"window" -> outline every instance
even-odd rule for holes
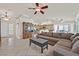
[[[61,25],[54,25],[54,32],[69,32],[70,26],[69,28],[69,24],[63,24]]]
[[[65,32],[69,32],[69,25],[64,25],[64,30]]]
[[[64,30],[64,29],[63,25],[59,25],[59,30]]]
[[[64,29],[63,25],[58,25],[57,32],[63,32],[64,30]]]
[[[13,24],[9,24],[9,34],[11,34],[12,36],[13,32]]]

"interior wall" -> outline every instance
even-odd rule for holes
[[[20,19],[15,19],[15,23],[14,21],[15,27],[14,25],[15,29],[14,31],[16,32],[16,37],[18,38],[22,38],[23,32],[23,22],[32,22],[27,20],[31,20],[26,18],[22,18]]]
[[[9,24],[7,22],[3,22],[2,20],[1,25],[1,37],[3,37],[8,36],[9,32]]]

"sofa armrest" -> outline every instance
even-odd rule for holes
[[[64,49],[60,47],[55,47],[53,54],[55,55],[59,55],[68,56],[79,56],[79,54],[77,54],[69,50]]]

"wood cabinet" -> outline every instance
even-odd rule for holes
[[[30,32],[25,32],[23,35],[23,39],[30,39],[32,37],[32,33]]]
[[[28,32],[28,25],[31,23],[23,22],[23,39],[30,39],[32,36],[32,32]]]

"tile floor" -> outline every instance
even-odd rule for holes
[[[41,48],[36,45],[32,44],[33,45],[29,46],[29,39],[23,39],[9,38],[2,38],[2,42],[0,48],[0,56],[45,56],[48,50],[46,48],[42,54],[41,52]],[[51,46],[48,47],[48,48],[49,49]]]

